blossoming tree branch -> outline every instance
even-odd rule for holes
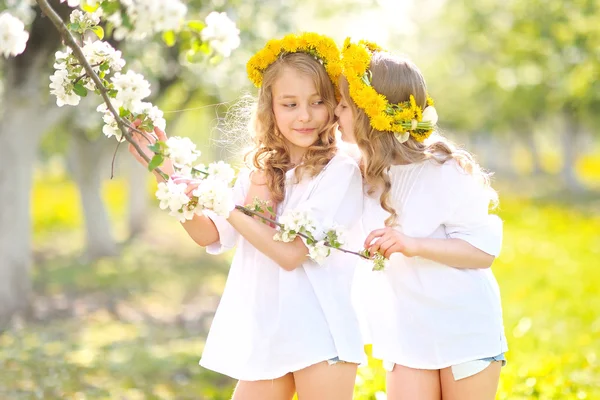
[[[226,218],[234,208],[278,227],[274,240],[289,242],[299,236],[303,238],[309,250],[309,257],[320,264],[331,254],[331,248],[368,259],[370,254],[343,249],[344,235],[342,226],[322,227],[306,211],[294,210],[283,215],[276,221],[263,215],[265,209],[274,214],[269,205],[256,201],[250,206],[236,205],[233,200],[232,187],[236,174],[231,166],[221,161],[207,165],[197,163],[200,153],[189,138],[172,137],[164,141],[151,141],[148,136],[156,127],[164,131],[166,123],[161,109],[143,100],[151,94],[150,85],[144,76],[130,69],[124,72],[126,63],[121,53],[104,40],[106,27],[117,40],[125,38],[141,39],[161,33],[165,43],[172,47],[179,39],[189,58],[199,51],[211,56],[227,57],[240,44],[239,31],[225,13],[211,12],[204,21],[183,21],[188,8],[178,0],[165,1],[157,0],[68,0],[67,4],[73,8],[67,25],[46,0],[35,0],[43,13],[52,21],[67,47],[55,54],[54,73],[50,78],[50,93],[56,96],[58,106],[70,105],[75,106],[91,91],[101,96],[104,101],[97,108],[104,120],[103,133],[108,137],[115,137],[118,142],[128,141],[148,164],[148,170],[157,172],[165,180],[159,184],[156,194],[162,208],[182,223],[208,210]],[[8,12],[3,12],[0,16],[0,52],[6,57],[18,55],[24,51],[29,36],[22,21]],[[149,146],[155,155],[151,160],[132,138],[132,131],[148,138]],[[172,162],[175,174],[169,177],[159,167],[167,157]],[[186,194],[187,184],[176,182],[173,177],[184,178],[198,184],[190,195]],[[383,267],[383,259],[376,256],[374,269]]]

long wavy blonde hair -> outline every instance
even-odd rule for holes
[[[390,197],[391,183],[389,172],[391,165],[417,163],[431,158],[441,164],[454,159],[467,172],[477,177],[484,186],[489,189],[490,199],[493,203],[497,203],[497,195],[490,185],[490,175],[482,169],[471,154],[437,133],[425,143],[419,142],[411,136],[406,142],[400,143],[391,132],[384,132],[373,129],[365,112],[356,106],[354,102],[348,101],[354,115],[354,130],[357,144],[362,154],[361,168],[368,194],[380,193],[380,203],[383,209],[390,213],[390,217],[385,221],[387,226],[395,225],[397,215],[396,210],[392,207]],[[371,81],[373,87],[377,92],[386,96],[390,103],[408,102],[411,93],[420,107],[424,109],[426,105],[427,93],[426,83],[419,69],[408,59],[377,51],[371,58],[370,70],[372,74]],[[351,100],[347,81],[342,76],[340,88],[343,96],[346,100]]]
[[[291,68],[304,75],[313,79],[317,92],[327,107],[329,118],[326,124],[322,127],[317,139],[308,149],[301,163],[296,167],[295,176],[299,180],[305,172],[312,176],[317,175],[336,153],[335,128],[336,124],[334,112],[337,103],[333,85],[323,65],[310,55],[303,53],[288,53],[281,56],[265,70],[262,86],[259,91],[255,114],[253,119],[254,147],[245,157],[251,157],[254,168],[265,171],[267,178],[267,184],[275,203],[281,202],[285,195],[285,172],[294,167],[290,159],[290,155],[283,136],[278,130],[273,109],[272,86],[279,77],[284,68]]]

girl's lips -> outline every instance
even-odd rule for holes
[[[315,131],[315,128],[305,128],[303,129],[295,129],[297,132],[302,133],[311,133]]]

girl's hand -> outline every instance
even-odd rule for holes
[[[141,133],[131,130],[132,139],[142,150],[149,159],[153,159],[154,152],[147,147],[153,145],[157,140],[165,142],[167,139],[166,133],[157,127],[155,127],[153,133],[145,132]],[[129,151],[140,164],[147,168],[148,164],[137,151],[131,143],[127,146]],[[165,159],[160,167],[162,171],[169,175],[172,175],[174,171],[172,163],[169,159]],[[140,125],[141,121],[137,120],[131,124],[136,128]]]
[[[371,254],[378,252],[388,259],[393,253],[398,252],[403,254],[408,257],[416,256],[418,252],[418,239],[410,237],[390,227],[385,228],[372,231],[366,239],[364,243],[364,247],[369,250]]]
[[[193,196],[192,192],[199,187],[202,181],[201,179],[192,179],[175,174],[174,173],[171,177],[171,179],[175,182],[173,183],[179,184],[183,183],[187,185],[187,187],[185,193],[189,198],[193,197]]]

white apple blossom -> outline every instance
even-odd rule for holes
[[[125,75],[118,72],[111,78],[111,80],[117,93],[113,103],[117,109],[121,107],[135,113],[138,113],[142,106],[142,100],[151,94],[150,86],[149,82],[145,80],[144,76],[129,69]]]
[[[142,114],[146,115],[152,122],[153,125],[164,131],[166,127],[166,121],[163,117],[163,112],[156,106],[148,102],[141,102],[135,110],[131,110],[134,115],[134,119],[138,116]]]
[[[329,229],[329,232],[333,232],[336,239],[338,243],[342,246],[346,243],[347,239],[347,232],[346,230],[343,226],[335,225],[333,227]]]
[[[187,11],[187,6],[179,0],[121,0],[121,3],[125,8],[129,21],[134,28],[131,30],[123,24],[122,18],[119,12],[107,16],[107,20],[115,26],[114,36],[116,40],[121,40],[125,38],[136,40],[144,39],[157,33],[172,30],[178,31],[182,24]]]
[[[317,231],[317,223],[312,218],[307,211],[292,210],[283,214],[279,219],[279,222],[286,228],[284,229],[288,231],[310,233],[308,234],[314,235]]]
[[[6,10],[15,17],[22,21],[25,25],[29,25],[35,17],[35,12],[32,8],[36,4],[35,0],[5,0]]]
[[[25,31],[25,26],[23,22],[8,12],[2,12],[0,15],[0,51],[4,56],[6,58],[20,54],[25,50],[27,42],[29,38],[29,33]]]
[[[308,256],[313,260],[321,266],[329,255],[330,255],[331,249],[330,247],[326,246],[324,241],[320,241],[312,245],[308,246],[309,252]]]
[[[103,117],[104,125],[102,129],[103,133],[109,138],[114,136],[118,141],[123,141],[123,136],[122,132],[118,126],[117,122],[114,116],[108,109],[107,105],[104,102],[97,107],[97,111],[103,113]]]
[[[61,3],[64,3],[66,1],[69,7],[78,7],[80,4],[80,0],[64,0],[60,0]]]
[[[291,234],[289,231],[285,230],[278,230],[273,237],[273,240],[278,241],[285,242],[289,242],[293,241],[296,237],[298,235],[294,234]]]
[[[163,210],[168,210],[175,213],[179,213],[182,208],[188,204],[190,200],[186,193],[187,186],[184,182],[179,184],[170,179],[168,181],[159,183],[156,193],[156,196],[160,202],[159,207]],[[177,214],[170,214],[175,215]]]
[[[196,146],[189,138],[171,137],[166,141],[167,148],[165,156],[170,158],[176,168],[180,168],[193,165],[196,160],[200,155],[200,151],[196,150]]]
[[[226,182],[215,179],[209,179],[205,180],[202,180],[198,188],[191,193],[198,198],[198,204],[197,211],[199,212],[203,209],[208,209],[223,217],[228,217],[230,212],[235,208],[235,203],[233,199],[233,190]]]
[[[100,64],[107,61],[110,68],[105,71],[107,74],[111,71],[117,72],[121,70],[125,64],[125,60],[123,60],[121,51],[116,50],[107,42],[100,40],[92,40],[88,39],[84,43],[82,50],[88,62],[92,65],[95,72],[100,70]]]
[[[92,13],[84,12],[78,9],[76,9],[71,12],[70,17],[70,21],[74,24],[78,24],[83,29],[93,26],[99,25],[100,21],[100,13],[96,12]]]
[[[56,96],[57,105],[61,107],[65,105],[70,105],[75,106],[79,104],[80,100],[80,96],[79,96],[73,92],[73,86],[67,70],[65,69],[57,69],[54,74],[50,78],[50,93]]]
[[[235,23],[224,13],[212,12],[205,18],[206,26],[201,32],[201,37],[203,41],[208,42],[211,47],[218,53],[225,57],[230,56],[232,50],[240,46],[240,30],[237,28]]]
[[[235,177],[235,172],[233,168],[229,164],[222,161],[217,161],[219,162],[214,162],[209,165],[207,170],[208,178],[213,179],[217,179],[222,181],[229,185]]]

